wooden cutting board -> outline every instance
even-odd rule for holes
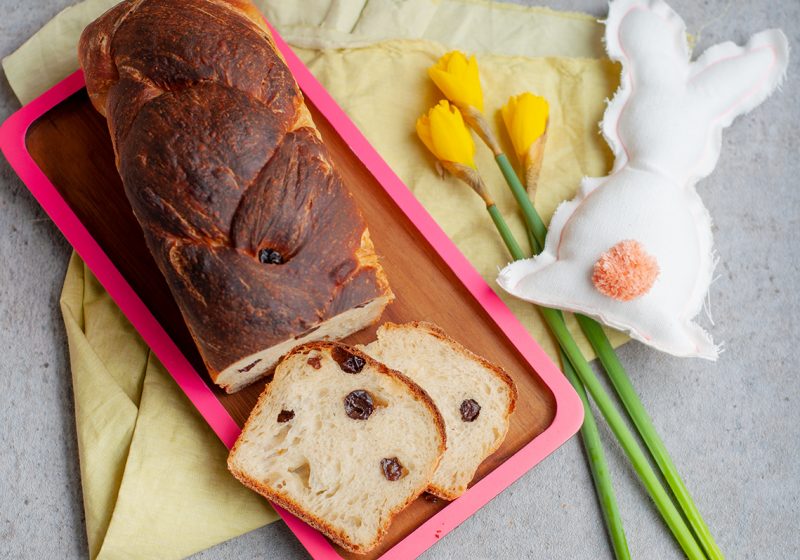
[[[309,107],[336,166],[361,208],[397,300],[386,309],[381,321],[404,322],[423,319],[440,325],[447,333],[473,351],[501,365],[513,377],[519,391],[519,398],[507,438],[501,448],[482,464],[474,481],[480,480],[546,429],[554,420],[557,400],[545,384],[417,228],[401,210],[315,106],[308,100]],[[84,90],[80,90],[45,113],[29,127],[25,142],[29,153],[69,206],[180,349],[213,389],[216,396],[241,427],[265,385],[264,380],[231,396],[215,387],[208,376],[187,328],[164,280],[146,246],[141,229],[132,212],[117,172],[105,119],[93,109]],[[423,498],[417,500],[395,520],[388,535],[378,549],[363,557],[337,550],[345,558],[377,558],[444,507],[448,502]],[[345,339],[346,343],[365,343],[374,339],[375,326]]]

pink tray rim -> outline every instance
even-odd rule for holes
[[[274,39],[305,96],[311,100],[400,208],[416,226],[536,372],[554,396],[557,413],[548,428],[467,491],[381,556],[383,560],[404,559],[418,556],[555,450],[576,433],[583,421],[583,407],[577,395],[561,372],[397,176],[303,63],[273,29]],[[85,86],[82,72],[78,70],[10,116],[0,127],[0,148],[17,174],[175,380],[206,421],[227,447],[231,447],[240,432],[240,428],[155,318],[28,153],[26,145],[27,130],[38,118]],[[323,535],[283,509],[273,506],[311,555],[317,560],[341,558]]]

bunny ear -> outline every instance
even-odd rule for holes
[[[687,42],[685,23],[663,0],[615,0],[610,3],[605,36],[606,48],[611,59],[623,62],[623,67],[635,84],[641,81],[674,82],[676,78],[675,71],[680,76],[686,75],[690,54]],[[655,66],[659,71],[653,72]]]
[[[688,79],[690,53],[686,39],[686,29],[683,21],[663,0],[612,0],[609,5],[609,13],[605,23],[605,46],[610,58],[622,64],[619,87],[609,103],[601,123],[601,132],[615,156],[613,174],[627,164],[628,156],[617,126],[623,109],[635,89],[648,81],[662,86],[666,81],[673,82]],[[662,62],[667,64],[671,71],[665,71]]]
[[[728,126],[735,117],[751,110],[765,100],[781,83],[785,75],[788,63],[788,40],[781,31],[776,29],[763,31],[753,36],[743,48],[728,41],[711,47],[695,62],[691,66],[691,77],[688,84],[691,93],[700,103],[709,103],[717,112],[717,122],[723,127]]]

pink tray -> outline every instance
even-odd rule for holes
[[[545,430],[457,499],[420,526],[381,557],[387,560],[416,557],[507,487],[577,432],[583,420],[583,410],[577,395],[558,369],[399,179],[325,90],[273,29],[275,41],[304,94],[322,113],[399,207],[415,225],[482,306],[487,310],[499,328],[529,363],[555,398],[556,412],[553,421]],[[240,432],[240,428],[119,271],[29,154],[26,145],[26,131],[37,119],[85,86],[82,73],[77,71],[9,117],[0,128],[0,147],[13,168],[43,208],[72,245],[224,444],[230,448]],[[327,539],[311,527],[279,507],[274,507],[314,559],[340,558]]]

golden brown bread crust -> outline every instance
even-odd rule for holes
[[[509,387],[510,393],[510,400],[507,414],[511,415],[515,410],[518,397],[518,392],[515,383],[509,374],[501,367],[489,361],[485,358],[475,353],[456,341],[451,337],[440,327],[436,324],[424,321],[413,321],[405,324],[399,324],[388,322],[381,325],[385,328],[401,328],[405,326],[426,330],[433,336],[445,342],[455,351],[464,355],[466,358],[475,360],[486,368],[490,370]]]
[[[332,165],[306,110],[298,87],[274,45],[266,25],[255,7],[247,0],[125,0],[88,26],[81,36],[79,54],[92,104],[107,117],[119,169],[130,203],[144,231],[146,241],[168,283],[213,378],[237,360],[307,332],[341,312],[391,294],[384,272],[378,263],[361,215]],[[258,252],[269,249],[282,255],[284,264],[261,264]]]
[[[368,547],[361,547],[354,543],[345,532],[338,530],[312,513],[303,509],[300,505],[284,495],[274,492],[268,487],[233,467],[231,459],[237,451],[242,440],[241,435],[230,450],[228,461],[228,469],[242,484],[283,508],[329,537],[335,543],[350,551],[361,554],[368,552],[380,543],[394,518],[398,514],[423,493],[424,489],[390,512],[376,539]],[[439,456],[443,454],[446,448],[446,432],[444,420],[430,396],[422,388],[400,372],[389,368],[358,349],[339,343],[323,341],[317,341],[297,346],[284,356],[283,361],[294,355],[308,353],[315,350],[321,351],[341,348],[350,354],[356,355],[364,359],[367,365],[374,367],[384,374],[393,377],[408,387],[419,401],[431,412],[440,437]],[[258,416],[264,406],[272,385],[267,383],[241,432],[245,433],[252,419]]]

